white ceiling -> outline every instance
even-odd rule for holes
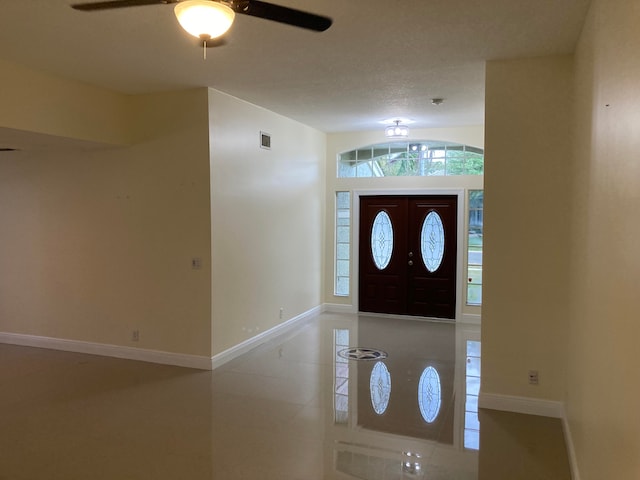
[[[88,13],[73,10],[69,6],[75,0],[3,0],[0,18],[0,59],[126,93],[156,92],[198,86],[210,86],[327,132],[381,129],[380,120],[396,117],[412,119],[414,128],[482,124],[484,120],[484,64],[485,60],[572,53],[581,29],[590,0],[271,0],[275,3],[328,16],[335,22],[327,32],[318,33],[239,14],[223,46],[208,49],[206,61],[195,41],[178,26],[171,5],[158,5]],[[435,108],[429,101],[434,97],[445,98],[444,104]]]

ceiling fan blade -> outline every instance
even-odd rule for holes
[[[176,3],[178,0],[109,0],[107,1],[73,4],[70,6],[74,9],[84,11],[92,11],[113,9],[160,4],[167,4]]]
[[[231,0],[227,2],[236,13],[248,15],[291,25],[302,28],[320,32],[327,30],[333,24],[330,18],[291,8],[273,4],[259,0]]]
[[[237,13],[244,14],[319,32],[327,30],[332,24],[332,20],[327,17],[303,11],[258,0],[220,0],[220,2],[229,6]],[[72,4],[71,8],[82,11],[96,11],[141,6],[178,3],[179,0],[108,0],[104,1]]]

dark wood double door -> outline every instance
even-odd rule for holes
[[[386,313],[451,319],[455,318],[456,298],[457,195],[440,195],[436,196],[360,196],[359,257],[359,310],[365,312]]]

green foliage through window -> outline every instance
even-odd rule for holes
[[[484,171],[484,153],[482,149],[474,147],[446,142],[426,141],[407,141],[373,145],[346,152],[339,155],[338,164],[338,178],[354,178],[407,176],[481,175]]]
[[[482,273],[483,239],[483,190],[469,190],[469,207],[468,211],[469,215],[468,234],[468,273],[467,296],[467,304],[472,305],[481,305],[482,299]]]

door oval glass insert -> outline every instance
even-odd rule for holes
[[[370,392],[372,405],[376,414],[381,415],[385,412],[388,406],[391,392],[391,376],[385,364],[379,361],[373,367],[370,378]]]
[[[380,211],[375,217],[372,228],[371,237],[371,250],[374,262],[376,266],[379,270],[384,270],[388,265],[391,259],[393,250],[393,229],[390,217],[385,211]]]
[[[426,217],[423,223],[421,233],[421,253],[424,264],[428,271],[432,273],[436,271],[441,265],[444,255],[444,248],[445,242],[443,222],[439,214],[435,211],[431,211]]]
[[[435,368],[428,366],[423,372],[420,378],[418,388],[418,402],[421,415],[427,423],[433,423],[438,416],[441,406],[441,386],[439,374]]]

